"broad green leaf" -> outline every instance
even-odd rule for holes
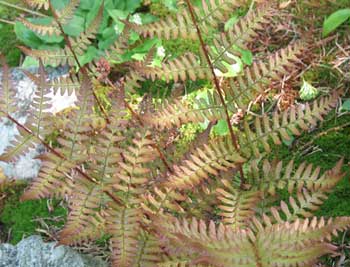
[[[323,35],[324,37],[328,35],[332,32],[342,24],[350,18],[350,8],[346,8],[348,9],[342,9],[337,11],[332,14],[324,21],[323,28]]]
[[[313,86],[308,82],[304,80],[303,79],[303,84],[299,92],[300,98],[305,101],[308,101],[313,99],[316,98],[319,93],[318,89]]]
[[[32,31],[28,29],[21,23],[17,21],[14,27],[14,30],[16,35],[18,39],[22,41],[25,45],[35,49],[39,47],[39,46],[43,44],[43,41]]]
[[[347,99],[347,100],[343,102],[340,108],[340,111],[343,112],[349,112],[350,110],[350,99]]]
[[[70,20],[69,24],[64,25],[63,28],[65,33],[71,36],[77,37],[80,33],[84,31],[85,21],[86,20],[82,17],[76,15],[75,14],[71,20]]]
[[[229,132],[229,130],[226,120],[222,119],[220,120],[219,120],[217,124],[213,127],[213,130],[214,134],[221,136],[227,135]]]
[[[24,68],[34,67],[38,67],[39,66],[39,62],[38,59],[35,58],[30,56],[26,56],[24,61],[23,62],[21,67]]]

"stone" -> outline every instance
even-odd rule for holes
[[[107,262],[97,258],[94,258],[88,255],[84,255],[80,254],[71,248],[66,246],[57,246],[56,242],[45,243],[40,236],[35,235],[24,239],[15,246],[8,244],[0,244],[0,267],[108,267]]]
[[[17,161],[8,163],[0,162],[0,166],[7,178],[21,180],[30,180],[36,176],[40,167],[40,160],[34,158],[44,151],[43,146],[38,146],[34,149],[31,149],[24,155],[20,157]],[[33,99],[36,86],[20,69],[15,68],[11,70],[12,83],[16,91],[15,99],[16,98],[17,107],[16,112],[11,115],[21,123],[25,123],[32,99]],[[15,138],[18,132],[14,124],[6,119],[0,119],[0,155],[2,154]],[[54,113],[73,105],[76,99],[75,95],[70,96],[57,94],[50,95],[52,102],[52,107],[49,111]],[[63,67],[58,68],[48,68],[47,72],[49,80],[50,79],[67,74],[67,68]],[[35,68],[27,69],[27,70],[34,73],[36,72]],[[2,77],[1,69],[0,72],[0,81]]]

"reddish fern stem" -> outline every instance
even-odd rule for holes
[[[55,20],[59,28],[66,43],[74,58],[74,59],[78,66],[80,71],[85,75],[88,76],[88,73],[85,67],[81,65],[77,56],[68,37],[64,31],[62,25],[59,21],[58,15],[57,14],[52,5],[51,0],[49,2],[49,6]],[[95,99],[100,110],[105,118],[105,120],[109,123],[110,121],[106,112],[101,102],[98,98],[94,90],[92,90],[92,91],[94,98]]]
[[[167,169],[170,173],[173,173],[173,171],[169,164],[168,164],[167,160],[165,156],[158,145],[156,144],[152,144],[154,145],[150,145],[156,150],[159,155],[160,158]],[[124,103],[125,105],[132,115],[138,121],[142,128],[143,127],[145,126],[140,116],[136,113],[125,99],[124,98]],[[111,86],[114,90],[118,90],[117,89],[113,83],[111,82],[109,78],[106,78],[106,80],[109,86]]]
[[[205,44],[203,40],[202,34],[197,22],[196,19],[193,7],[189,0],[186,0],[187,5],[189,9],[190,15],[197,32],[201,46],[202,49],[210,69],[212,74],[214,83],[217,91],[218,92],[221,103],[223,105],[226,117],[226,121],[228,126],[231,137],[232,143],[236,150],[239,151],[239,147],[236,135],[234,133],[230,120],[230,118],[227,106],[225,102],[224,97],[221,90],[219,81],[215,73],[214,68],[214,67],[211,61]],[[244,183],[244,175],[242,165],[238,166],[241,178],[241,187]]]

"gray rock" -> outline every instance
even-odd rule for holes
[[[21,123],[25,123],[32,99],[33,99],[36,86],[19,68],[13,68],[11,74],[13,85],[16,90],[16,95],[15,95],[17,106],[16,113],[10,114]],[[39,146],[34,149],[30,150],[26,154],[22,156],[15,162],[8,163],[0,162],[0,167],[8,178],[19,179],[33,179],[37,174],[40,167],[40,161],[34,158],[43,151],[43,146]],[[0,117],[0,155],[2,154],[15,138],[18,132],[14,124],[8,120]],[[63,104],[67,106],[67,102],[72,104],[72,99],[70,96],[68,100],[61,96],[52,94],[53,111],[60,110],[60,105]],[[63,75],[67,72],[67,68],[48,68],[47,71],[49,79]],[[28,70],[35,73],[35,68]],[[2,74],[0,69],[0,80],[1,82]]]
[[[107,267],[107,263],[97,258],[94,258],[87,255],[82,255],[75,251],[71,248],[66,246],[56,246],[56,242],[44,243],[40,236],[31,236],[23,240],[15,246],[4,244],[0,245],[0,267]]]

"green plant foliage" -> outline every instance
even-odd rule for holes
[[[349,20],[350,16],[350,10],[349,8],[347,9],[342,9],[337,11],[332,14],[324,21],[323,28],[323,36],[327,36],[328,35],[340,26],[340,25]]]
[[[6,195],[5,204],[0,211],[0,221],[3,225],[4,229],[2,230],[10,234],[10,242],[14,244],[18,243],[23,237],[35,234],[38,234],[37,229],[44,228],[36,219],[43,219],[46,224],[50,227],[55,227],[58,229],[63,225],[67,212],[62,206],[60,206],[58,201],[53,201],[49,204],[53,207],[53,211],[49,211],[48,206],[49,202],[46,200],[36,200],[24,202],[20,202],[19,199],[27,185],[25,184],[10,185],[3,193]]]

